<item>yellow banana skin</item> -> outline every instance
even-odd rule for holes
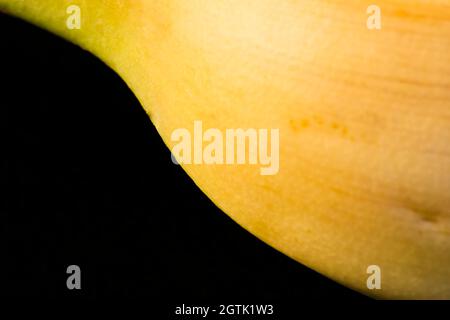
[[[375,4],[382,9],[382,29],[369,31],[366,24],[368,2],[357,0],[194,0],[136,1],[114,0],[0,0],[0,10],[19,17],[70,40],[101,58],[123,78],[140,101],[168,146],[172,148],[171,133],[178,128],[192,128],[193,122],[200,119],[207,128],[280,128],[280,169],[276,175],[262,176],[252,165],[182,165],[195,182],[223,211],[256,236],[292,258],[349,287],[376,298],[450,299],[450,0],[380,0]],[[378,265],[381,271],[381,290],[372,290],[367,287],[367,267]],[[74,3],[80,8],[81,29],[67,28],[68,7]]]

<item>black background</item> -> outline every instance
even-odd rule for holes
[[[366,299],[362,295],[345,288],[292,260],[263,243],[235,223],[209,201],[182,170],[171,162],[170,153],[133,94],[116,74],[91,54],[57,37],[17,19],[0,15],[1,84],[0,113],[1,139],[0,176],[2,189],[0,199],[0,231],[2,280],[1,295],[76,296],[92,298],[112,295],[164,298],[168,303],[208,301],[242,303],[251,301],[255,303],[289,301],[296,304],[306,299]],[[82,290],[69,291],[66,286],[66,267],[72,264],[80,265],[82,273]]]

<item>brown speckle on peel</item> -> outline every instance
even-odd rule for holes
[[[438,218],[438,214],[434,212],[425,210],[414,210],[424,222],[432,223],[436,223],[438,221],[437,216]]]
[[[308,128],[310,124],[308,119],[304,119],[302,120],[301,120],[300,124],[302,128]]]
[[[297,132],[299,130],[295,121],[296,120],[291,119],[290,121],[289,119],[289,125],[291,129],[295,132]]]
[[[434,208],[425,208],[417,206],[406,206],[406,209],[414,215],[419,221],[421,226],[426,229],[430,228],[436,232],[435,234],[446,237],[450,237],[450,221],[449,217],[448,212],[432,209]]]
[[[409,204],[411,205],[405,207],[412,213],[420,220],[425,223],[437,223],[441,214],[440,212],[434,209],[430,208],[426,208],[422,206],[413,205]]]
[[[289,125],[291,129],[295,132],[297,132],[301,130],[301,129],[305,129],[309,127],[310,126],[310,122],[308,119],[304,119],[296,120],[292,119],[289,121]]]
[[[295,132],[300,132],[301,130],[312,129],[327,131],[331,134],[336,134],[336,133],[340,134],[342,138],[350,139],[349,131],[348,127],[344,124],[339,123],[336,121],[326,121],[321,118],[315,115],[312,119],[305,118],[295,119],[289,119],[289,127]]]

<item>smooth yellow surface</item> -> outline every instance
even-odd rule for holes
[[[356,0],[204,0],[128,1],[0,0],[2,10],[21,17],[73,41],[100,57],[121,75],[139,99],[167,144],[171,148],[170,133],[177,128],[191,128],[194,120],[202,120],[205,128],[280,128],[280,172],[273,176],[260,176],[257,166],[185,165],[184,168],[200,188],[226,213],[255,235],[284,253],[341,283],[372,296],[386,298],[450,298],[450,0],[380,0],[375,2],[382,9],[382,30],[370,31],[366,26],[368,2]],[[374,263],[382,269],[382,291],[369,291],[366,287],[366,268]],[[66,9],[72,3],[81,7],[82,26],[80,30],[68,30]]]

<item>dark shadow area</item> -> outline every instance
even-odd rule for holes
[[[57,37],[17,19],[0,15],[1,50],[1,67],[0,126],[3,139],[0,160],[0,180],[2,192],[0,199],[0,231],[2,280],[1,295],[70,296],[96,297],[108,295],[142,296],[163,298],[170,303],[188,303],[206,299],[224,303],[231,300],[235,303],[291,301],[297,304],[306,299],[328,298],[333,299],[366,299],[362,295],[345,288],[292,260],[263,243],[235,223],[223,213],[199,190],[182,169],[171,162],[170,153],[133,94],[116,74],[91,54]],[[70,292],[66,287],[66,268],[74,263],[82,269],[82,290]]]

